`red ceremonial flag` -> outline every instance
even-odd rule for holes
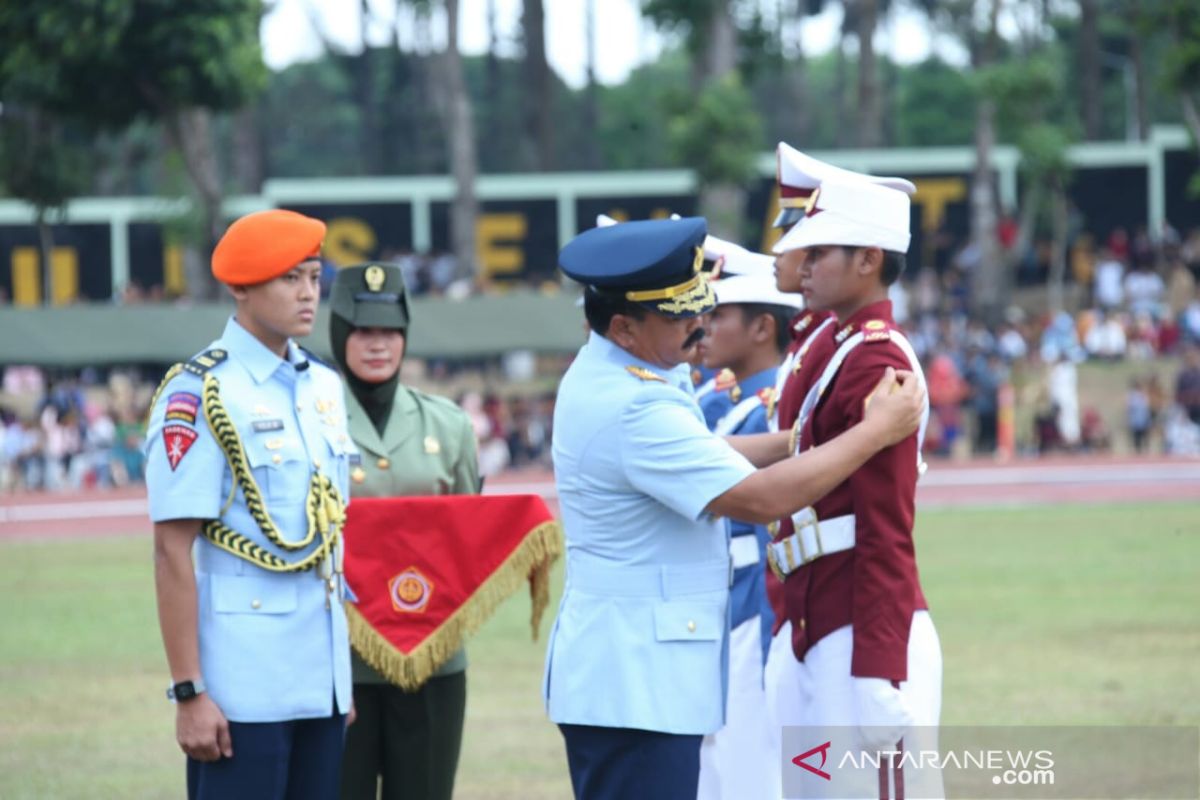
[[[348,507],[345,528],[345,578],[359,602],[346,605],[352,645],[362,658],[394,683],[409,690],[419,687],[462,646],[463,639],[491,616],[497,606],[528,580],[531,590],[533,635],[536,640],[541,617],[549,601],[549,567],[563,549],[561,527],[538,495],[449,495],[388,498],[354,498]]]

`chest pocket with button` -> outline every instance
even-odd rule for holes
[[[309,489],[310,471],[306,451],[298,437],[281,432],[269,434],[259,434],[249,438],[245,445],[246,456],[265,500],[268,504],[288,504],[304,502]]]
[[[248,614],[286,614],[296,611],[298,603],[297,586],[295,579],[280,581],[269,577],[215,574],[208,576],[211,582],[213,611],[217,613]]]

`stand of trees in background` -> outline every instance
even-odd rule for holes
[[[201,263],[224,224],[217,213],[222,195],[256,191],[264,178],[450,173],[456,177],[454,244],[461,270],[471,269],[477,173],[690,167],[701,177],[701,210],[723,234],[743,239],[740,209],[756,156],[782,139],[806,149],[974,144],[977,159],[972,204],[972,236],[982,255],[974,305],[986,317],[1004,307],[1009,269],[996,238],[997,197],[989,161],[998,142],[1019,146],[1027,173],[1019,228],[1024,240],[1037,228],[1054,232],[1056,259],[1065,258],[1065,150],[1074,141],[1143,138],[1154,122],[1185,122],[1200,140],[1200,5],[1192,0],[641,0],[644,28],[661,32],[667,45],[657,60],[639,67],[619,86],[597,84],[594,53],[606,43],[587,36],[585,86],[568,88],[546,59],[545,0],[524,0],[515,37],[505,41],[497,31],[495,0],[486,2],[489,48],[482,56],[462,56],[457,47],[458,0],[395,0],[394,4],[346,3],[359,16],[361,35],[353,45],[338,45],[323,36],[324,22],[313,12],[311,26],[326,43],[323,57],[272,73],[263,66],[257,31],[265,8],[259,0],[25,0],[0,6],[0,181],[6,194],[31,201],[43,222],[72,195],[194,193],[198,223],[179,227]],[[963,64],[936,58],[899,66],[881,48],[900,12],[924,19],[931,36],[966,54]],[[798,29],[807,18],[830,9],[842,11],[837,40],[827,53],[804,53]],[[585,0],[589,33],[602,3]]]

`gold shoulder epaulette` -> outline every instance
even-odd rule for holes
[[[183,363],[182,367],[186,371],[199,376],[203,376],[212,369],[227,359],[228,355],[226,351],[215,347],[204,352]]]
[[[889,327],[886,322],[877,319],[865,322],[862,327],[864,335],[864,342],[890,341],[890,334]]]
[[[630,365],[626,367],[628,372],[638,378],[644,381],[656,381],[665,383],[667,382],[664,378],[650,370],[639,366]]]

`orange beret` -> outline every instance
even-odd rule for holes
[[[284,274],[306,260],[318,257],[326,229],[325,222],[280,208],[250,213],[232,223],[214,249],[212,260],[212,273],[220,282],[233,285],[250,285],[264,282]]]

